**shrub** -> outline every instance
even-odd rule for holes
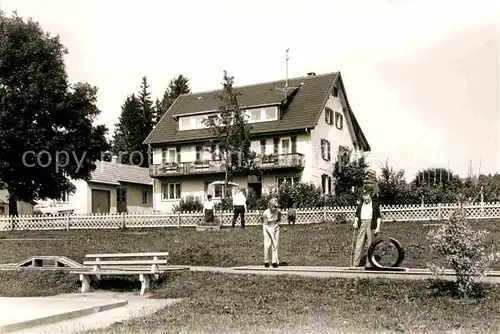
[[[488,246],[486,239],[488,232],[484,230],[475,231],[468,224],[463,207],[460,207],[451,215],[449,223],[436,230],[430,231],[428,235],[428,239],[432,250],[444,255],[446,263],[456,272],[456,285],[459,294],[463,297],[472,296],[475,289],[477,281],[484,276],[493,263],[498,259],[500,253],[494,254]],[[438,277],[443,274],[443,268],[429,263],[429,269]]]
[[[297,207],[308,208],[318,207],[323,206],[324,202],[321,190],[320,188],[311,183],[298,183],[293,185],[285,184],[278,189],[278,199],[280,207],[285,208],[289,208],[295,203]]]
[[[215,205],[215,209],[218,210],[224,210],[224,211],[228,210],[232,210],[233,206],[231,197],[227,197],[222,199]]]
[[[179,204],[174,204],[173,211],[177,213],[178,212],[196,212],[203,211],[203,204],[196,198],[192,195],[182,198]]]

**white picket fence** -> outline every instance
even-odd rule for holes
[[[4,216],[0,217],[0,231],[19,230],[67,230],[90,229],[111,229],[126,228],[193,227],[204,224],[203,214],[199,212],[171,213],[152,212],[148,213],[93,214],[79,214],[56,216],[28,216],[10,217]],[[437,205],[407,205],[385,206],[381,207],[383,221],[435,221],[448,219],[453,211],[458,208],[458,204],[441,204]],[[309,224],[327,221],[336,222],[353,219],[355,214],[355,207],[323,207],[325,208],[297,209],[297,224]],[[500,218],[500,202],[484,203],[465,206],[468,217],[472,219],[491,219]],[[262,211],[250,211],[245,214],[246,225],[260,225]],[[229,211],[216,212],[216,221],[224,226],[231,225],[233,213]],[[238,218],[238,226],[240,222]]]

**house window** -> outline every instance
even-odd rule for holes
[[[322,190],[323,194],[328,195],[332,194],[331,193],[332,187],[332,180],[331,176],[324,174],[322,176]]]
[[[142,193],[142,204],[148,204],[148,192],[147,190],[143,190]]]
[[[342,146],[339,146],[338,155],[338,160],[341,164],[343,166],[347,166],[349,163],[351,159],[351,154],[350,150],[346,147]]]
[[[300,182],[300,178],[298,177],[278,177],[277,180],[278,187],[280,187],[285,184],[292,185],[296,184]]]
[[[122,188],[118,188],[117,191],[117,201],[120,202],[126,202],[126,189]]]
[[[250,116],[250,121],[253,122],[260,121],[261,119],[261,110],[259,109],[249,110]]]
[[[4,204],[0,204],[0,215],[5,215],[5,206]]]
[[[325,122],[330,125],[333,125],[334,114],[332,109],[331,109],[327,107],[325,109]]]
[[[336,125],[337,129],[342,130],[343,128],[343,115],[341,113],[337,112],[335,114],[335,127]]]
[[[278,119],[278,110],[276,106],[272,106],[270,107],[249,109],[245,110],[245,114],[248,119],[249,119],[249,123],[254,123],[268,121],[273,121]]]
[[[212,182],[211,181],[205,183],[205,192],[208,194],[212,195],[214,199],[218,199],[222,197],[224,186],[223,184],[216,184],[211,187],[211,191],[209,194],[208,190]]]
[[[180,117],[179,120],[179,129],[180,131],[187,130],[191,130],[193,126],[192,123],[192,117],[188,116],[184,117]]]
[[[281,154],[289,154],[290,152],[290,139],[288,138],[282,138],[281,141]]]
[[[334,86],[332,93],[332,94],[334,97],[338,97],[338,87]]]
[[[167,184],[162,184],[162,200],[176,200],[181,198],[181,184],[179,183],[169,183]]]
[[[277,118],[277,108],[275,107],[267,107],[269,108],[264,108],[265,116],[265,120],[276,120]]]
[[[265,156],[266,154],[266,140],[261,140],[260,143],[261,152],[261,156]]]
[[[166,161],[164,162],[168,163],[172,163],[177,162],[177,149],[175,148],[169,148],[167,151]]]
[[[207,128],[207,125],[205,123],[205,119],[209,118],[213,118],[218,119],[217,115],[212,113],[212,114],[207,115],[207,114],[202,115],[184,116],[179,118],[179,131],[191,130],[202,129]],[[216,121],[217,124],[217,119]]]
[[[324,139],[321,139],[321,153],[322,159],[326,161],[330,161],[331,159],[331,149],[330,142]]]

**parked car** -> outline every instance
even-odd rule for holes
[[[36,205],[34,206],[33,211],[33,215],[58,215],[73,214],[75,210],[69,206],[70,205],[54,202],[56,201],[38,201]]]

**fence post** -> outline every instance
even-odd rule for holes
[[[441,203],[438,203],[438,220],[442,220],[442,216]]]
[[[126,228],[126,221],[125,212],[122,212],[121,217],[122,215],[121,219],[122,217],[122,221],[121,225],[122,229]]]
[[[223,223],[223,210],[221,207],[219,214],[220,218],[219,225],[222,229]]]
[[[69,231],[70,227],[70,214],[67,214],[66,225],[66,230]]]
[[[326,222],[327,218],[327,210],[326,203],[323,208],[323,221]]]
[[[181,221],[180,210],[177,214],[178,218],[177,216],[178,220],[177,218],[177,224],[178,226],[176,227],[180,228]]]
[[[14,217],[12,216],[10,216],[10,223],[9,221],[10,225],[10,229],[13,230],[14,230]]]

